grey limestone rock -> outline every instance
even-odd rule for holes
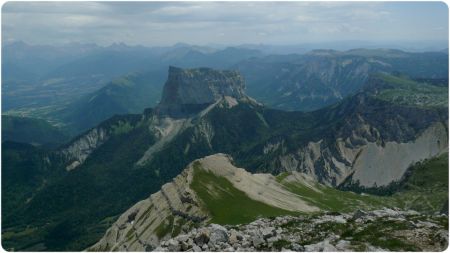
[[[173,117],[182,117],[199,111],[214,103],[225,96],[231,97],[236,99],[240,99],[246,97],[244,93],[245,86],[243,77],[236,71],[220,71],[207,68],[187,69],[176,68],[171,66],[169,69],[169,76],[164,88],[161,101],[157,108],[159,114],[167,115]]]
[[[264,239],[270,238],[271,237],[275,235],[276,234],[275,229],[274,227],[268,227],[261,229],[261,233]]]
[[[354,220],[358,219],[366,215],[367,213],[361,210],[358,210],[353,214],[352,219]]]
[[[227,229],[217,224],[212,224],[208,227],[210,227],[211,234],[210,232],[210,238],[209,238],[212,243],[215,244],[219,242],[227,242],[228,240],[228,238]]]
[[[385,249],[371,243],[358,240],[353,237],[342,234],[343,229],[333,230],[334,226],[345,227],[344,231],[350,229],[355,233],[363,231],[374,222],[380,222],[380,224],[388,224],[392,222],[400,222],[402,226],[392,227],[388,225],[380,227],[386,239],[401,237],[404,243],[413,245],[424,251],[437,251],[445,249],[448,244],[448,232],[442,224],[440,215],[427,215],[421,214],[409,215],[409,211],[386,209],[379,210],[350,212],[336,215],[324,214],[312,217],[298,216],[286,216],[276,219],[259,219],[249,224],[237,225],[233,226],[229,225],[224,226],[213,224],[195,229],[188,233],[160,243],[156,251],[204,251],[225,252],[244,251],[248,252],[255,251],[285,251],[308,252],[355,251],[359,250],[370,251],[383,251],[392,250],[391,248]],[[315,243],[304,244],[307,240]],[[354,222],[353,217],[362,222]],[[405,229],[408,224],[415,225]],[[428,237],[432,240],[422,240]],[[372,222],[366,222],[370,218]]]
[[[238,242],[243,240],[243,238],[242,234],[233,229],[231,230],[230,231],[229,242],[232,244],[238,243]]]
[[[170,251],[179,251],[180,249],[180,245],[178,241],[174,239],[170,239],[168,242],[168,247],[166,248]]]
[[[195,245],[193,245],[192,250],[193,248],[194,252],[201,252],[202,250],[199,246]]]
[[[210,231],[208,229],[204,228],[197,232],[196,238],[195,236],[194,241],[198,246],[203,246],[203,245],[208,243],[210,239]]]
[[[265,242],[262,236],[256,235],[255,234],[252,238],[252,245],[255,247],[257,247],[261,245]]]

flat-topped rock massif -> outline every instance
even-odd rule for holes
[[[226,96],[236,99],[240,99],[246,97],[244,90],[245,86],[243,77],[236,71],[220,71],[207,68],[189,69],[182,69],[170,66],[169,71],[168,79],[164,87],[161,101],[156,110],[161,114],[174,117],[178,117],[198,112],[222,98]]]

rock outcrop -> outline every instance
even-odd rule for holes
[[[315,138],[307,135],[302,139],[303,143],[295,148],[287,148],[291,138],[279,138],[266,142],[260,152],[273,158],[268,167],[276,167],[283,171],[297,171],[311,175],[319,182],[329,185],[336,186],[351,178],[353,182],[365,187],[384,186],[401,179],[408,168],[417,162],[437,156],[448,151],[448,108],[428,108],[399,105],[379,100],[371,95],[362,93],[355,96],[334,107],[314,112],[320,120],[332,118],[330,122],[319,123],[314,127],[322,130]],[[315,129],[309,129],[310,134],[318,131]]]
[[[220,71],[207,68],[189,69],[182,69],[170,66],[168,79],[164,87],[161,101],[157,108],[158,113],[162,115],[167,115],[173,117],[183,117],[187,115],[195,114],[224,97],[230,97],[239,100],[247,97],[244,93],[244,81],[242,76],[236,71]]]
[[[325,252],[332,251],[443,251],[448,245],[448,231],[445,226],[449,218],[445,215],[436,215],[430,216],[422,215],[414,211],[404,211],[388,209],[382,209],[367,212],[359,211],[344,214],[332,213],[315,216],[281,216],[271,219],[259,219],[249,224],[234,226],[222,226],[215,224],[193,229],[185,234],[161,242],[155,251],[220,251],[224,252],[283,251]]]
[[[68,147],[64,148],[61,152],[65,155],[68,161],[68,165],[66,166],[66,170],[69,171],[74,169],[83,163],[87,158],[94,150],[105,142],[109,137],[106,130],[102,128],[94,128],[86,133],[86,134],[80,137],[71,143]]]
[[[184,171],[171,182],[163,185],[160,191],[151,195],[148,199],[140,201],[120,216],[116,222],[109,228],[101,240],[87,250],[96,251],[143,251],[152,249],[158,245],[160,240],[170,238],[180,233],[189,231],[192,227],[201,225],[211,219],[208,210],[191,187],[194,171],[194,164],[198,164],[198,168],[227,180],[237,189],[245,193],[249,198],[283,210],[308,213],[321,210],[307,202],[297,195],[288,191],[270,174],[252,174],[240,168],[234,166],[230,157],[224,154],[215,154],[192,162]],[[212,236],[224,241],[229,239],[224,233],[215,235],[207,234],[208,238]],[[199,235],[197,241],[203,238]]]
[[[316,180],[329,185],[338,185],[351,176],[351,180],[361,186],[367,187],[386,186],[393,182],[401,180],[401,179],[409,167],[422,160],[437,156],[448,151],[448,136],[445,123],[435,122],[414,139],[404,142],[390,141],[382,143],[378,140],[365,137],[359,135],[355,132],[352,136],[344,138],[338,138],[330,143],[330,140],[321,140],[317,142],[310,142],[306,145],[295,152],[279,156],[277,159],[282,168],[288,171],[299,171],[307,174],[315,178]],[[269,155],[272,152],[276,152],[282,148],[282,141],[268,144],[264,147],[264,152]],[[371,126],[367,125],[368,132]],[[358,138],[358,143],[354,140]]]
[[[391,250],[434,251],[444,249],[448,243],[448,233],[444,225],[448,222],[447,215],[434,212],[427,215],[410,210],[406,211],[397,209],[398,200],[340,191],[317,183],[310,176],[296,172],[275,177],[270,174],[252,174],[233,165],[230,156],[223,154],[215,154],[192,162],[185,170],[170,183],[164,185],[160,191],[141,201],[122,214],[100,241],[87,250],[94,251],[280,251],[382,251]],[[199,188],[192,185],[200,185],[213,198],[221,200],[221,194],[235,196],[236,190],[243,192],[251,200],[288,211],[299,216],[282,216],[266,219],[259,219],[249,224],[233,225],[208,225],[215,217]],[[337,202],[344,205],[346,212],[360,208],[367,211],[358,210],[354,212],[341,214],[334,211],[327,213],[328,205],[334,206]],[[209,173],[218,178],[212,180],[208,177],[201,182],[197,177],[203,177]],[[230,206],[227,212],[239,207],[224,201],[223,206]],[[220,182],[225,179],[230,185]]]
[[[203,222],[207,218],[207,214],[202,210],[199,202],[195,194],[189,187],[192,180],[192,168],[190,166],[172,181],[162,186],[160,191],[151,195],[148,199],[140,201],[120,216],[116,222],[107,231],[101,240],[88,249],[94,251],[147,251],[151,250],[158,244],[160,239],[167,238],[177,234],[183,229],[185,230],[196,224]],[[176,226],[177,231],[173,231]]]

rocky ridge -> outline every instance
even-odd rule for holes
[[[215,154],[192,162],[185,170],[170,183],[164,185],[160,191],[139,202],[121,215],[105,234],[102,239],[87,250],[94,251],[148,251],[160,246],[170,251],[185,250],[222,251],[251,251],[260,250],[267,251],[284,249],[313,251],[332,250],[357,251],[427,249],[434,249],[440,247],[433,244],[437,240],[431,230],[421,231],[422,224],[436,223],[429,228],[445,230],[447,217],[436,215],[442,207],[426,206],[427,210],[434,207],[433,211],[421,213],[407,209],[408,195],[378,196],[341,191],[318,183],[307,175],[296,172],[281,174],[275,177],[269,174],[252,174],[233,165],[231,157],[224,154]],[[242,238],[238,241],[216,241],[210,237],[233,238],[231,228],[243,234],[248,234],[247,243]],[[225,233],[212,236],[212,232],[203,228],[224,230],[218,225],[208,227],[211,222],[223,224],[251,224],[247,225],[223,225],[226,229]],[[419,245],[410,239],[421,233],[427,235],[428,241],[421,241]],[[278,208],[276,213],[267,211],[267,207]],[[188,241],[190,235],[196,246]],[[385,234],[389,236],[385,239],[378,239]],[[415,198],[431,196],[415,195]],[[208,242],[212,239],[211,245],[205,246]],[[271,228],[268,232],[260,229]],[[282,217],[260,219],[262,217]],[[252,229],[261,230],[251,233]],[[361,210],[355,213],[349,213],[355,210]],[[267,205],[262,206],[254,201]],[[426,191],[430,189],[422,185]],[[248,212],[253,208],[255,212]],[[239,195],[241,191],[245,196]],[[283,217],[287,214],[292,216]],[[250,205],[244,204],[254,202]],[[261,233],[262,239],[258,237]]]
[[[163,185],[160,191],[151,195],[148,199],[143,200],[139,202],[122,214],[107,232],[103,238],[89,249],[95,251],[147,251],[154,248],[165,233],[172,234],[171,227],[174,223],[180,222],[180,229],[187,229],[195,223],[201,223],[207,218],[207,214],[201,209],[196,194],[188,187],[192,179],[192,167],[185,170],[171,182]]]
[[[191,252],[210,251],[240,252],[257,251],[304,251],[309,252],[334,251],[443,251],[448,245],[448,217],[444,215],[422,215],[414,211],[403,211],[384,208],[380,210],[366,211],[357,210],[351,213],[331,213],[308,216],[281,216],[269,219],[259,219],[249,224],[233,226],[228,225],[224,226],[213,224],[193,229],[187,233],[161,242],[155,251],[187,251]]]
[[[194,174],[194,167],[226,179],[237,189],[246,193],[249,198],[282,209],[292,211],[299,211],[307,213],[321,210],[288,191],[270,174],[252,174],[240,168],[236,168],[232,163],[232,158],[224,154],[215,154],[192,162],[186,169],[171,182],[163,185],[160,191],[153,194],[148,198],[139,202],[122,214],[106,233],[104,237],[88,250],[137,251],[147,250],[158,245],[159,240],[166,238],[206,222],[211,219],[208,209],[191,186]],[[301,179],[294,177],[290,177],[290,181],[294,182]],[[206,185],[212,192],[215,191]]]

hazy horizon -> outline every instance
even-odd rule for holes
[[[195,45],[237,46],[246,44],[284,46],[316,44],[344,44],[348,42],[363,46],[392,45],[404,43],[406,47],[416,47],[420,48],[433,47],[437,48],[448,45],[448,7],[442,2],[264,2],[6,2],[2,9],[2,42],[7,43],[20,40],[33,45],[59,45],[69,43],[92,43],[102,46],[107,46],[116,43],[124,43],[128,45],[157,46],[170,46],[180,42]]]

